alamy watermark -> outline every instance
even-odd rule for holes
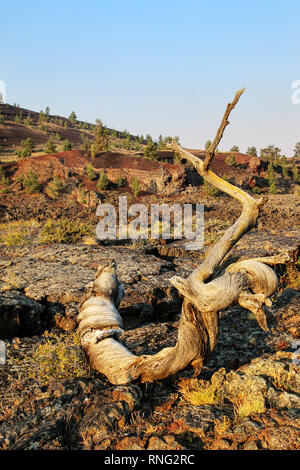
[[[5,365],[6,363],[6,343],[2,340],[0,340],[0,365]]]
[[[204,240],[204,204],[196,204],[194,208],[192,204],[187,204],[181,205],[176,203],[170,206],[167,204],[151,204],[150,212],[145,204],[134,204],[128,207],[127,196],[119,196],[119,208],[118,212],[112,204],[100,204],[97,208],[96,215],[102,218],[97,224],[96,231],[97,236],[99,240],[129,239],[133,240],[160,239],[171,239],[178,240],[183,238],[189,241],[185,245],[185,250],[199,250],[203,248]]]
[[[295,90],[292,92],[291,99],[292,103],[296,105],[300,104],[300,80],[294,80],[291,85],[292,90]]]
[[[2,104],[6,103],[6,89],[5,82],[1,80],[0,81],[0,104]]]
[[[293,342],[291,346],[292,349],[295,350],[292,355],[292,362],[295,364],[299,365],[300,363],[300,340],[297,340]]]

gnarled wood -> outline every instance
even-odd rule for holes
[[[216,276],[219,265],[233,246],[256,222],[260,208],[264,202],[263,198],[255,199],[241,189],[225,181],[210,170],[209,166],[216,148],[222,137],[225,128],[228,124],[228,117],[243,92],[241,89],[235,96],[234,101],[227,106],[223,120],[211,147],[204,162],[184,149],[175,141],[171,142],[171,147],[193,164],[200,175],[209,183],[228,194],[240,202],[242,206],[242,213],[235,223],[226,231],[221,239],[215,244],[202,264],[185,280],[175,275],[170,281],[184,298],[178,332],[177,342],[175,346],[166,348],[153,355],[136,356],[123,346],[120,339],[122,331],[122,320],[117,310],[124,291],[117,279],[114,263],[99,268],[94,281],[89,285],[81,303],[78,328],[82,345],[90,359],[91,366],[107,376],[111,383],[116,384],[128,383],[139,378],[142,382],[149,382],[167,377],[183,369],[191,363],[196,375],[200,373],[205,358],[215,347],[218,337],[218,312],[236,303],[253,312],[262,329],[268,329],[262,305],[270,305],[269,297],[276,291],[278,283],[277,275],[270,266],[283,261],[284,257],[260,258],[238,262],[230,265],[222,275]]]

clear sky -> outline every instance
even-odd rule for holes
[[[227,103],[239,88],[247,88],[230,120],[231,124],[227,128],[219,150],[227,150],[236,143],[243,152],[251,145],[261,148],[271,144],[278,145],[287,156],[291,156],[296,142],[300,140],[300,105],[292,104],[292,82],[300,79],[300,0],[85,0],[9,0],[0,0],[0,79],[6,83],[7,102],[38,111],[49,105],[52,114],[68,116],[73,109],[79,119],[94,122],[97,117],[110,127],[121,130],[126,129],[134,134],[151,134],[155,139],[160,135],[179,135],[182,143],[185,147],[202,148],[207,140],[214,137]]]

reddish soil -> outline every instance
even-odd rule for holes
[[[104,152],[97,155],[93,164],[94,168],[104,168],[127,169],[134,169],[146,171],[156,171],[159,169],[164,168],[172,170],[174,167],[178,167],[180,166],[164,162],[137,157],[132,156],[119,153],[108,152]]]
[[[220,174],[228,174],[228,172],[236,173],[242,171],[245,175],[245,169],[247,169],[252,173],[258,174],[265,171],[267,167],[267,163],[263,161],[259,158],[254,156],[250,156],[239,152],[220,152],[215,155],[213,160],[211,164],[211,169],[216,172]],[[203,159],[205,158],[206,152],[202,150],[186,149],[191,153]],[[234,156],[238,167],[231,166],[226,163],[226,158],[230,155]]]

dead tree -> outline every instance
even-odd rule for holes
[[[209,167],[225,128],[229,123],[228,118],[244,90],[236,92],[233,102],[228,104],[222,121],[215,138],[208,150],[204,161],[183,149],[177,142],[172,141],[170,147],[179,153],[181,157],[192,163],[200,175],[208,182],[240,202],[242,206],[242,213],[235,223],[227,230],[219,241],[215,244],[199,267],[186,279],[175,276],[170,281],[183,297],[182,310],[179,325],[176,346],[164,348],[156,354],[136,356],[121,343],[120,338],[122,331],[122,319],[117,309],[124,292],[123,286],[119,284],[116,274],[115,263],[99,267],[94,280],[87,288],[80,307],[78,332],[81,338],[81,343],[90,361],[91,366],[103,374],[114,384],[125,384],[137,379],[143,382],[150,382],[165,378],[185,368],[191,363],[196,376],[201,372],[204,360],[217,344],[219,312],[237,303],[252,312],[263,330],[268,330],[263,304],[271,305],[270,296],[277,290],[278,278],[271,266],[285,261],[284,256],[279,256],[246,260],[229,265],[225,271],[220,271],[220,265],[229,251],[246,232],[256,224],[260,208],[265,202],[264,198],[256,199],[244,191],[221,178],[211,171]]]

